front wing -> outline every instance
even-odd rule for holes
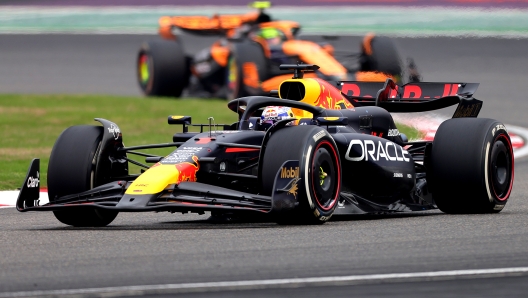
[[[282,178],[279,170],[276,176],[272,195],[268,196],[242,192],[198,182],[184,182],[168,185],[162,192],[155,194],[143,194],[133,195],[125,193],[127,188],[133,182],[121,181],[116,181],[96,187],[88,191],[56,198],[50,198],[50,202],[41,206],[39,202],[39,192],[40,180],[38,179],[40,170],[40,159],[33,159],[16,203],[17,210],[22,212],[31,211],[41,211],[68,210],[83,208],[93,208],[106,209],[124,212],[164,211],[177,212],[192,212],[217,211],[238,213],[245,212],[274,213],[289,211],[297,206],[296,196],[292,196],[287,187],[291,182],[292,178]],[[299,167],[299,161],[285,161],[282,167]]]

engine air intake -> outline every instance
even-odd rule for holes
[[[280,91],[279,93],[281,98],[286,99],[294,100],[296,101],[300,101],[304,98],[306,93],[306,89],[303,83],[299,81],[284,81],[280,86]]]

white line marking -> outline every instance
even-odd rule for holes
[[[172,284],[131,286],[92,288],[63,290],[9,292],[0,293],[0,297],[20,297],[44,295],[74,295],[104,293],[112,293],[125,292],[129,295],[135,292],[166,290],[210,290],[215,289],[219,290],[226,289],[234,290],[239,289],[253,289],[271,288],[286,285],[301,285],[327,283],[348,282],[396,281],[394,280],[406,281],[419,279],[428,281],[432,278],[442,278],[471,277],[475,278],[494,277],[510,274],[528,273],[528,267],[480,269],[424,272],[406,273],[378,274],[325,277],[298,278],[284,279],[255,280],[239,281],[215,282]]]
[[[0,194],[0,207],[4,208],[5,207],[14,207],[17,198],[19,193],[19,191],[1,191]]]
[[[18,198],[19,193],[18,189],[13,191],[0,191],[0,208],[11,208],[15,207],[17,198]],[[40,202],[40,206],[49,202],[48,193],[46,192],[40,192],[39,198]]]

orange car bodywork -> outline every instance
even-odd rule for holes
[[[314,64],[320,66],[319,71],[325,75],[334,77],[337,79],[347,80],[347,69],[344,67],[332,56],[323,48],[314,42],[301,40],[289,40],[284,42],[282,47],[285,54],[287,55],[298,56],[300,60],[307,64]]]
[[[226,67],[228,62],[228,58],[230,53],[229,47],[221,45],[222,44],[218,41],[212,45],[211,50],[211,55],[214,60],[222,67]]]
[[[398,80],[393,76],[389,74],[380,72],[370,71],[359,71],[357,72],[356,73],[356,81],[369,82],[385,82],[387,78],[391,78],[394,82]]]
[[[176,37],[172,31],[173,26],[186,30],[221,32],[221,31],[228,32],[237,28],[244,24],[256,21],[259,15],[259,12],[249,12],[249,13],[237,15],[213,15],[212,17],[204,16],[164,16],[159,19],[159,33],[163,38],[170,39],[175,39]]]
[[[348,80],[348,71],[341,63],[334,58],[334,47],[328,44],[323,46],[311,41],[295,39],[295,32],[300,29],[299,23],[292,21],[271,21],[258,24],[260,29],[271,28],[279,29],[283,34],[282,49],[285,55],[298,57],[303,63],[321,66],[318,71],[326,76],[341,80]],[[186,30],[216,33],[222,33],[228,37],[232,37],[243,24],[254,24],[259,16],[259,12],[250,12],[245,14],[233,15],[195,16],[164,16],[159,19],[159,34],[166,39],[176,39],[172,29],[176,27]],[[281,82],[292,77],[289,75],[282,75],[270,78],[260,78],[255,65],[250,63],[242,66],[243,83],[254,88],[260,88],[265,92],[278,89]],[[211,47],[211,56],[218,65],[226,68],[231,49],[228,44],[217,41]],[[383,82],[388,78],[395,79],[392,75],[378,72],[356,72],[356,81],[370,81]],[[267,59],[271,56],[269,45],[262,37],[249,35],[250,38],[261,45]],[[362,46],[366,54],[372,53],[371,41],[375,34],[367,34],[363,40]],[[307,73],[304,77],[318,77],[312,73]]]

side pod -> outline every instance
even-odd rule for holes
[[[40,159],[32,159],[30,166],[16,202],[16,207],[18,211],[31,207],[38,206],[39,202],[40,194]]]

